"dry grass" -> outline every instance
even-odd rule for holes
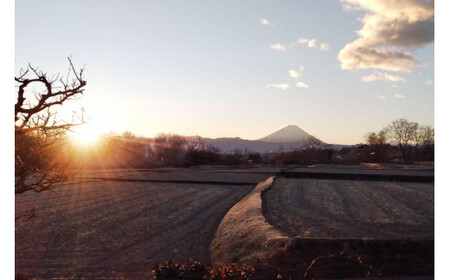
[[[287,239],[281,232],[266,222],[265,218],[262,214],[262,206],[261,193],[270,187],[273,181],[273,177],[270,178],[258,184],[253,191],[235,205],[227,214],[223,219],[217,230],[211,246],[211,257],[213,264],[220,264],[234,262],[244,263],[246,262],[253,263],[257,259],[263,259],[268,257],[280,247],[284,246]]]

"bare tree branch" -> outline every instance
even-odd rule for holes
[[[29,64],[27,70],[21,70],[19,76],[15,78],[17,86],[17,99],[15,107],[15,193],[17,194],[32,190],[36,192],[40,192],[48,189],[54,185],[67,181],[69,161],[65,158],[61,148],[65,138],[66,132],[77,126],[84,124],[83,111],[79,122],[64,123],[57,120],[55,112],[49,110],[56,105],[61,105],[68,101],[83,95],[86,82],[83,77],[84,68],[77,72],[70,57],[67,57],[70,65],[68,75],[64,78],[58,74],[50,77],[45,73]],[[38,85],[43,87],[42,93],[33,91]],[[33,98],[37,101],[32,103]]]

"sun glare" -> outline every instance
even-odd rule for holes
[[[100,132],[92,125],[88,123],[75,128],[72,137],[74,143],[82,145],[90,145],[95,144],[95,143],[100,135]]]

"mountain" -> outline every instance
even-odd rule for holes
[[[307,133],[296,125],[289,125],[269,135],[258,140],[258,141],[276,143],[283,143],[302,142],[306,141],[312,138],[312,136]]]
[[[228,153],[238,149],[244,152],[278,152],[280,149],[289,150],[297,149],[311,144],[312,139],[319,144],[326,144],[321,141],[313,137],[297,126],[293,125],[289,125],[269,135],[258,140],[246,140],[238,137],[232,138],[217,138],[215,139],[198,137],[208,145],[216,147],[222,152]]]

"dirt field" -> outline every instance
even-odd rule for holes
[[[304,238],[362,238],[385,239],[398,239],[402,240],[415,239],[433,240],[434,230],[434,184],[426,183],[387,182],[363,181],[277,178],[272,188],[263,194],[263,210],[265,216],[270,223],[291,237],[298,236]]]
[[[250,192],[257,183],[265,180],[281,169],[274,167],[247,169],[212,168],[204,167],[196,169],[181,169],[88,171],[78,175],[75,183],[58,187],[42,193],[27,193],[16,196],[16,229],[15,233],[16,271],[32,276],[44,278],[63,277],[73,279],[118,279],[122,276],[132,279],[150,279],[151,265],[171,259],[182,263],[191,257],[210,264],[210,246],[217,228],[228,210]],[[346,240],[356,248],[378,248],[380,244],[365,243],[365,238],[387,241],[385,247],[400,246],[398,251],[407,249],[408,256],[411,248],[424,248],[417,257],[433,255],[433,247],[428,244],[399,245],[392,240],[434,241],[434,183],[381,182],[377,181],[306,179],[283,178],[279,176],[271,188],[262,194],[262,220],[266,220],[284,235],[296,241],[282,249],[273,262],[279,267],[288,264],[298,269],[294,258],[303,258],[304,249],[312,246],[308,239],[330,246],[341,247],[333,239]],[[350,174],[363,172],[352,167],[332,166],[328,170],[347,169]],[[399,267],[415,263],[407,259],[400,260]],[[433,263],[431,259],[424,272],[432,271]],[[433,176],[434,171],[424,169],[424,176]],[[327,170],[326,166],[318,166],[316,172]]]
[[[47,278],[61,276],[74,278],[89,277],[98,277],[117,278],[121,275],[136,279],[150,276],[151,265],[171,259],[178,261],[185,261],[190,257],[209,264],[209,247],[218,224],[229,209],[252,189],[251,185],[222,185],[166,183],[97,181],[60,187],[43,193],[27,193],[16,196],[16,217],[33,208],[36,217],[24,217],[17,221],[15,234],[16,270],[31,276]],[[229,174],[228,179],[240,181]]]

